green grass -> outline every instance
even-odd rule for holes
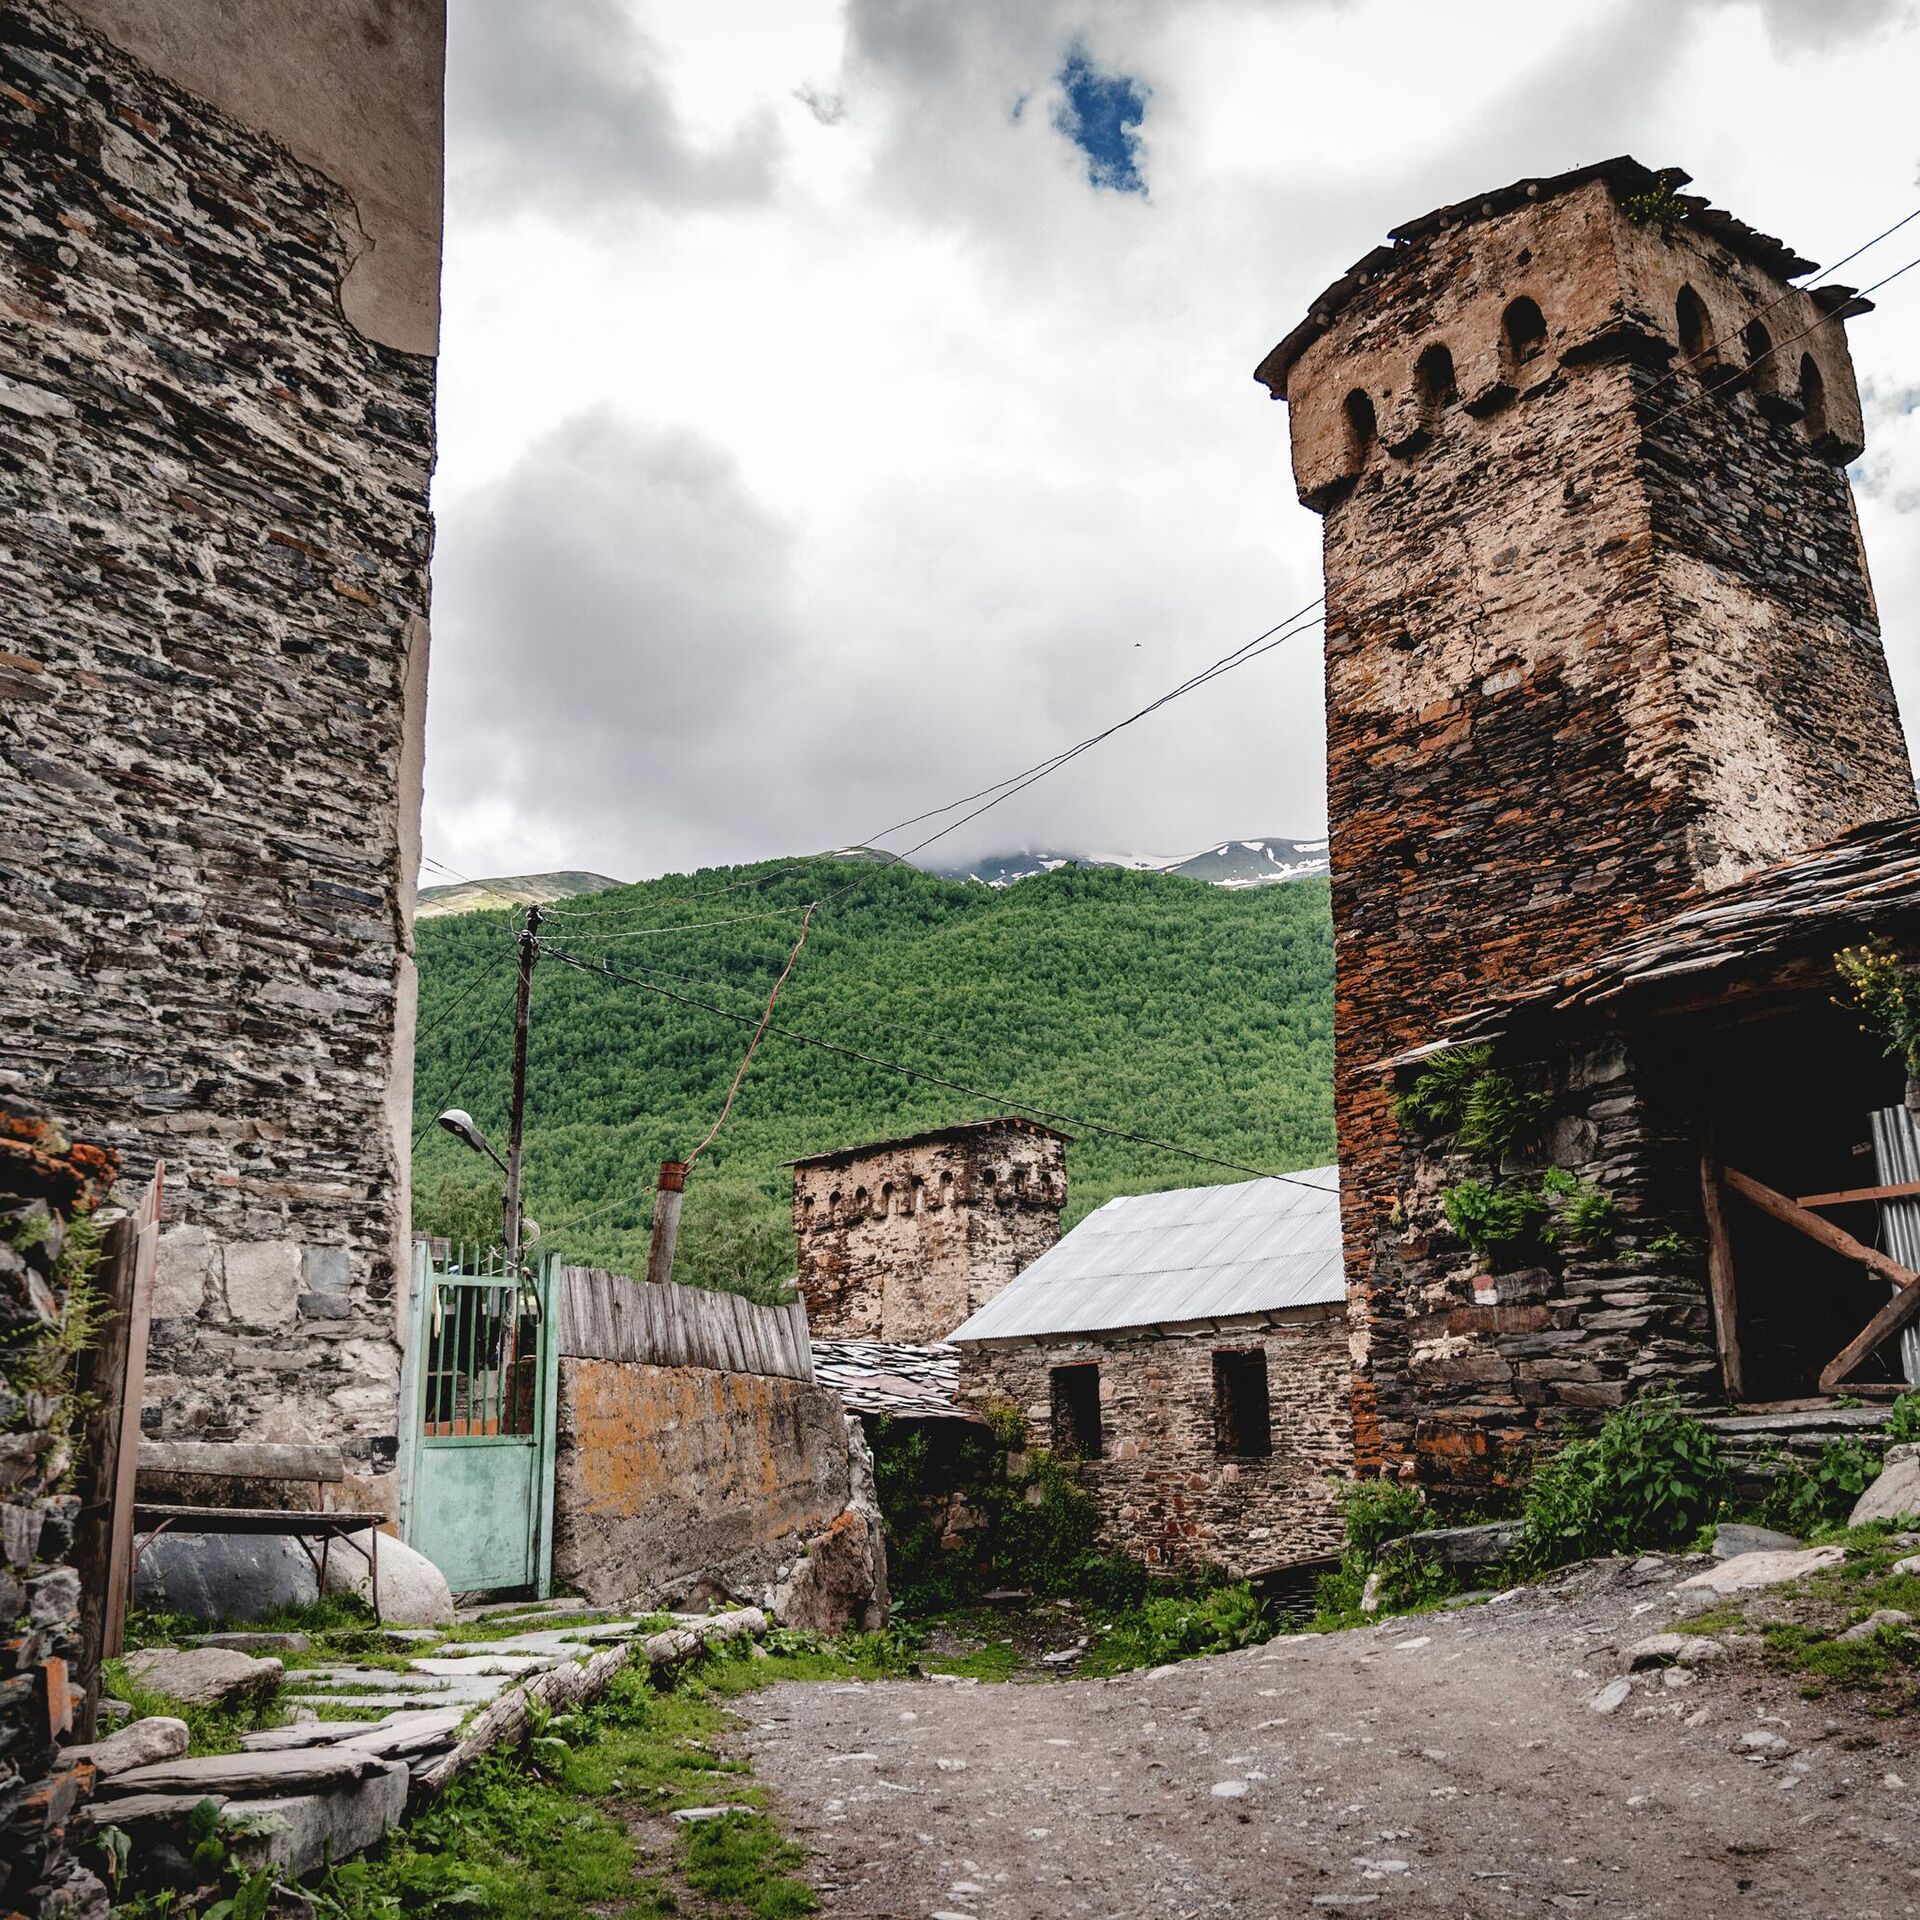
[[[108,1697],[126,1702],[136,1719],[160,1715],[184,1721],[189,1730],[189,1754],[195,1756],[239,1752],[242,1734],[284,1724],[289,1716],[278,1704],[277,1695],[235,1707],[211,1707],[185,1703],[139,1682],[118,1658],[102,1664],[103,1691]]]

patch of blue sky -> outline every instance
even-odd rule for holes
[[[1064,96],[1054,115],[1054,126],[1084,153],[1089,181],[1093,188],[1145,195],[1148,187],[1140,166],[1140,128],[1151,89],[1131,75],[1099,69],[1081,45],[1072,46],[1057,77]]]

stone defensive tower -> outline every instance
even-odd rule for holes
[[[1405,1304],[1373,1289],[1372,1247],[1393,1199],[1396,1134],[1380,1063],[1480,1001],[1581,960],[1679,897],[1913,808],[1916,800],[1844,466],[1863,449],[1860,409],[1842,319],[1867,308],[1844,287],[1794,288],[1811,264],[1630,159],[1619,159],[1443,208],[1399,230],[1326,291],[1257,372],[1289,409],[1299,498],[1324,517],[1329,806],[1337,971],[1336,1110],[1356,1373],[1356,1453],[1364,1468],[1412,1447],[1413,1409],[1375,1404],[1373,1373],[1393,1374]]]
[[[1065,1159],[1068,1137],[1026,1119],[1004,1117],[803,1158],[793,1163],[793,1219],[799,1247],[798,1283],[812,1333],[818,1337],[915,1342],[942,1341],[1058,1238],[1067,1185]]]

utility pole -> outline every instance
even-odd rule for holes
[[[503,1234],[508,1275],[517,1276],[520,1268],[521,1214],[521,1165],[531,983],[538,952],[537,934],[542,918],[538,905],[529,905],[520,937],[505,1189],[503,1199]]]

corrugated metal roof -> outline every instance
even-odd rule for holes
[[[1268,1178],[1113,1199],[1085,1219],[948,1337],[954,1341],[1004,1340],[1199,1322],[1336,1302],[1345,1299],[1338,1205],[1337,1168],[1329,1165],[1282,1180]]]

